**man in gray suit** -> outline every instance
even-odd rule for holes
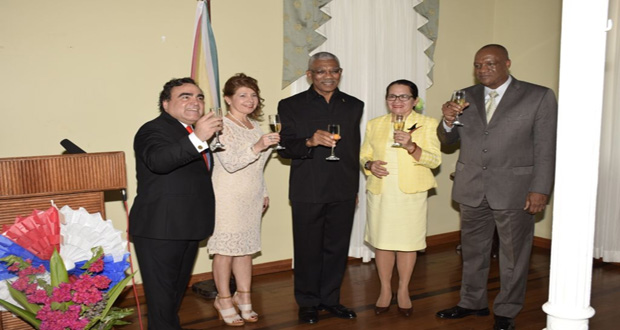
[[[475,54],[474,72],[479,84],[464,89],[469,102],[462,105],[449,101],[442,106],[443,120],[436,129],[442,144],[460,143],[460,153],[456,168],[452,198],[460,204],[463,269],[460,301],[455,307],[437,312],[437,317],[452,319],[473,315],[489,315],[487,289],[491,247],[495,228],[498,232],[500,243],[500,291],[494,300],[493,310],[495,317],[494,330],[515,329],[514,319],[522,308],[525,296],[528,269],[534,230],[534,215],[544,210],[553,186],[555,158],[557,115],[557,104],[554,92],[547,88],[518,80],[510,75],[509,70],[511,63],[506,48],[500,45],[492,44],[483,47]],[[462,126],[454,125],[457,113]]]

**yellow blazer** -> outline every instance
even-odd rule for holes
[[[405,120],[405,130],[416,124],[417,129],[411,134],[412,140],[423,150],[419,162],[403,148],[398,148],[397,153],[399,178],[398,176],[399,188],[404,193],[414,193],[426,191],[436,186],[436,181],[431,170],[439,166],[441,161],[440,143],[436,134],[437,120],[413,111]],[[381,194],[383,181],[364,168],[366,161],[385,160],[386,144],[394,138],[390,133],[392,125],[390,113],[370,120],[367,125],[363,142],[360,153],[360,163],[368,179],[366,189],[374,194]]]

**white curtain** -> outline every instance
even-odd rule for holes
[[[399,79],[409,79],[418,85],[420,96],[424,99],[430,83],[426,75],[432,64],[423,51],[432,43],[417,30],[427,21],[412,8],[422,0],[333,0],[323,8],[332,18],[318,31],[327,37],[327,41],[314,52],[327,51],[338,56],[343,72],[340,84],[340,90],[356,97],[365,102],[365,110],[360,129],[363,135],[368,120],[387,113],[385,102],[385,89],[390,82]],[[365,178],[360,171],[359,205],[356,211],[349,253],[351,257],[362,258],[364,262],[370,261],[374,254],[370,247],[364,243],[364,233],[366,218]],[[292,94],[306,90],[310,86],[303,76],[292,85]]]
[[[620,133],[620,105],[620,62],[618,58],[620,51],[620,6],[617,1],[610,1],[609,16],[614,20],[614,28],[608,33],[607,47],[605,89],[604,104],[602,118],[599,179],[594,246],[594,258],[601,258],[607,262],[620,262],[620,202]]]

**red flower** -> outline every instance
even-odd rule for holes
[[[98,260],[92,263],[88,269],[89,272],[94,273],[98,273],[103,271],[104,266],[104,262],[102,258],[99,258]]]

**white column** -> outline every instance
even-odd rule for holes
[[[579,330],[588,329],[588,321],[595,313],[590,304],[593,245],[598,174],[599,154],[602,109],[608,0],[592,0],[588,1],[567,0],[563,2],[560,68],[557,158],[554,200],[549,301],[542,306],[547,315],[547,330]]]

